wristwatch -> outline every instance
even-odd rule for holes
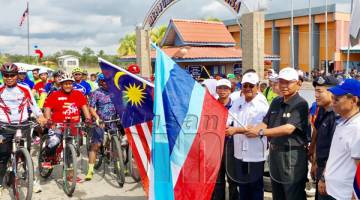
[[[258,137],[259,135],[261,139],[264,135],[264,129],[260,129],[258,133]]]

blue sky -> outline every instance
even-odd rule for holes
[[[84,46],[89,47],[97,51],[101,49],[110,54],[115,54],[120,38],[126,34],[134,31],[136,25],[142,23],[147,12],[155,0],[60,0],[30,0],[30,21],[31,45],[38,45],[46,55],[64,49],[68,49],[81,50]],[[19,27],[20,18],[26,7],[26,0],[0,0],[0,53],[10,53],[25,54],[27,51],[27,43],[26,26]],[[198,19],[210,17],[216,17],[222,19],[230,19],[234,17],[230,11],[216,0],[180,0],[164,14],[157,24],[167,24],[171,18],[175,18]],[[267,12],[276,12],[290,10],[290,0],[272,0],[267,3],[269,7]],[[308,4],[308,0],[294,0],[294,8],[305,8]],[[314,7],[324,5],[326,0],[311,0]],[[351,0],[328,0],[329,4],[338,3],[350,3]]]

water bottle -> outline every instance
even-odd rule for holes
[[[54,147],[60,143],[60,139],[58,135],[55,130],[51,129],[50,128],[48,133],[49,139],[48,147],[50,148],[53,148]]]

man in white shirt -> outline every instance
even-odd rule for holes
[[[360,162],[360,116],[359,112],[360,98],[360,82],[354,79],[346,79],[344,82],[328,90],[333,94],[333,110],[340,115],[342,119],[341,119],[336,127],[331,144],[329,156],[326,166],[324,175],[321,180],[325,182],[326,187],[319,187],[319,192],[322,194],[328,194],[335,199],[350,199],[354,198],[353,191],[353,184],[356,171],[356,167]]]
[[[226,131],[226,135],[234,135],[234,154],[237,159],[235,167],[235,174],[232,174],[233,178],[239,183],[240,200],[260,200],[264,199],[263,184],[264,161],[266,160],[266,153],[267,141],[266,137],[261,136],[254,138],[249,138],[242,134],[247,130],[247,127],[261,123],[268,110],[269,106],[268,103],[262,94],[258,91],[259,83],[259,78],[257,74],[253,72],[245,73],[242,80],[242,96],[233,102],[233,105],[229,111],[230,122],[232,119],[234,127],[229,127]]]

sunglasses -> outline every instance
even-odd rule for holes
[[[13,78],[18,74],[3,74],[3,77],[8,78]]]
[[[252,84],[245,83],[245,85],[244,83],[242,87],[245,89],[248,88],[252,89],[256,86]]]

